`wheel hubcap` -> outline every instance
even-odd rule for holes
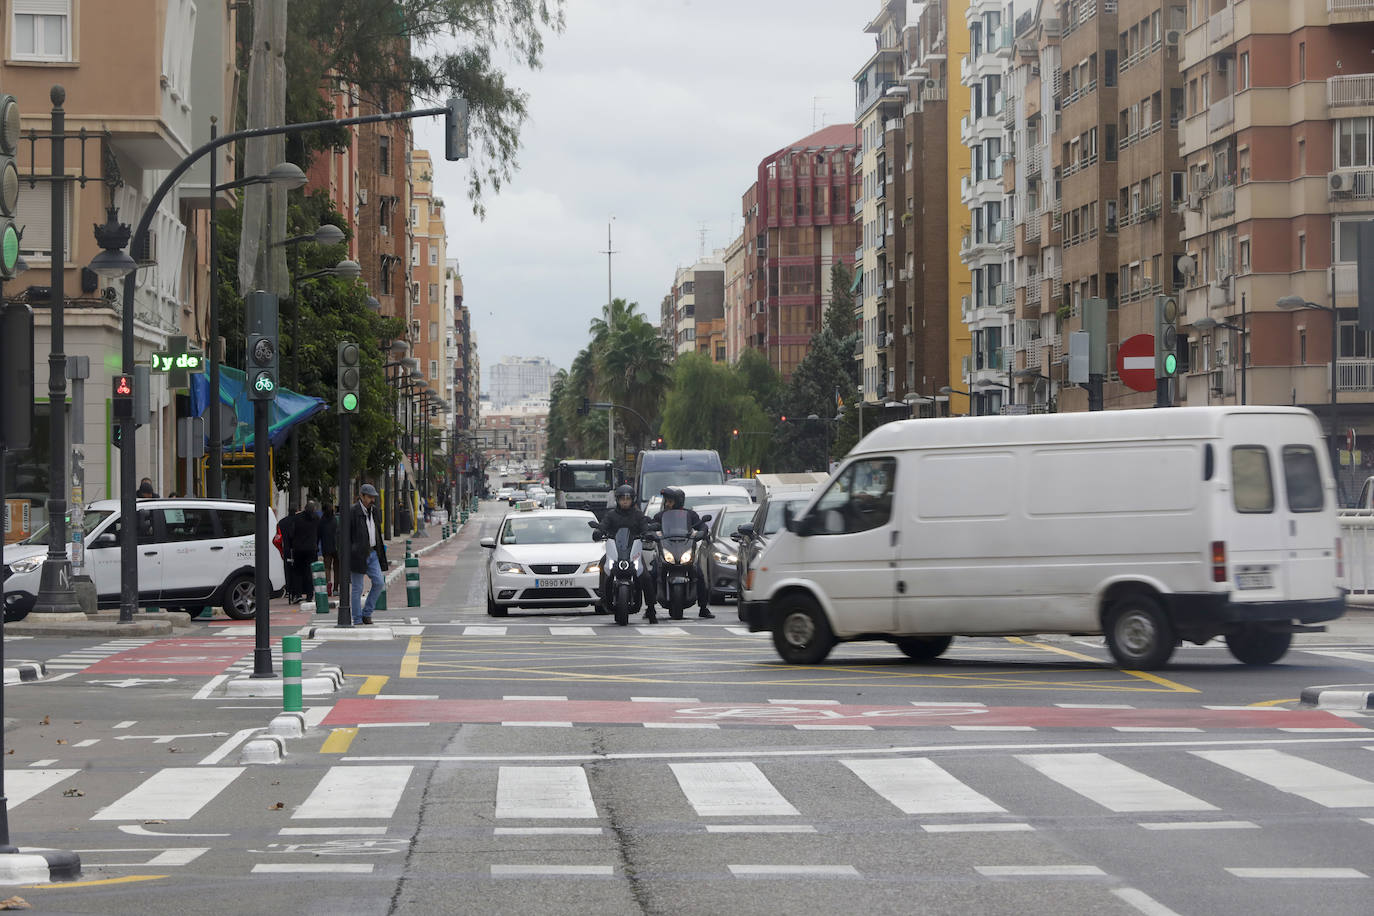
[[[1138,613],[1128,613],[1121,620],[1118,626],[1119,643],[1133,654],[1144,654],[1153,644],[1156,637],[1155,626],[1148,616]]]
[[[788,616],[784,624],[784,637],[789,644],[798,647],[805,647],[811,642],[815,634],[815,624],[807,614],[795,613]]]

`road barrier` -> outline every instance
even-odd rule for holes
[[[311,566],[314,589],[315,610],[316,614],[329,614],[329,600],[324,567],[324,562],[316,560]]]
[[[1363,594],[1374,592],[1374,510],[1342,510],[1339,520],[1344,563],[1343,574],[1338,577],[1338,583],[1352,593]]]
[[[405,571],[407,602],[407,607],[419,607],[421,603],[421,597],[419,575],[419,557],[408,557],[405,561]]]
[[[283,708],[285,712],[303,712],[303,699],[301,679],[302,668],[301,655],[301,636],[287,636],[282,638]]]

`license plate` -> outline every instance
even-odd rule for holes
[[[571,578],[540,578],[535,580],[535,588],[564,588],[573,586],[575,581]]]
[[[1236,578],[1237,589],[1245,590],[1270,589],[1274,587],[1272,570],[1265,568],[1242,568],[1237,569]]]

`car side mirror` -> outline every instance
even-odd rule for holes
[[[593,531],[592,537],[594,541],[602,541],[607,539],[606,533],[599,529]]]
[[[754,525],[751,523],[745,523],[738,526],[736,533],[743,538],[748,539],[753,537],[755,532]]]
[[[714,515],[708,514],[699,517],[702,524],[709,523],[712,519]]]
[[[587,523],[589,528],[595,529],[599,529],[600,526],[598,522],[590,519]]]
[[[481,547],[490,549],[495,548],[496,544],[494,537],[483,537],[479,539],[479,544]]]

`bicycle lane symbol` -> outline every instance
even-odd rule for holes
[[[863,720],[904,718],[923,719],[977,715],[987,713],[988,709],[975,707],[941,708],[883,707],[853,712],[841,711],[847,708],[801,707],[781,705],[737,706],[707,706],[674,709],[673,718],[687,720],[700,720],[787,723],[796,720],[815,722],[834,722],[842,720]]]

